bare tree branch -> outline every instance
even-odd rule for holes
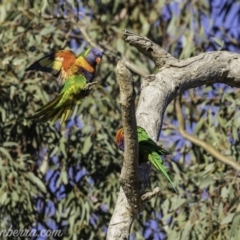
[[[132,209],[135,209],[134,213],[138,213],[137,209],[139,206],[139,199],[138,166],[138,141],[136,128],[135,109],[135,96],[132,76],[128,69],[124,66],[123,62],[119,61],[117,67],[117,78],[120,88],[120,101],[122,116],[122,120],[124,131],[124,144],[125,148],[124,155],[124,166],[121,173],[120,179],[120,183],[123,189],[126,194]]]
[[[124,30],[123,33],[123,37],[125,37],[126,42],[135,47],[146,56],[147,56],[152,60],[153,60],[158,68],[160,68],[164,66],[167,60],[168,62],[171,60],[176,61],[176,58],[175,58],[166,51],[159,46],[148,39],[148,38],[140,36],[134,33]]]
[[[156,66],[160,68],[160,70],[157,74],[146,77],[142,84],[142,89],[136,114],[136,117],[138,125],[144,127],[152,138],[156,140],[158,139],[160,128],[161,130],[162,121],[165,110],[169,103],[178,95],[188,89],[212,83],[224,83],[231,86],[240,87],[240,55],[238,54],[225,51],[208,52],[185,60],[177,60],[164,50],[147,38],[127,31],[123,31],[123,35],[128,43],[135,47],[155,62]]]
[[[141,203],[139,187],[138,166],[138,146],[136,126],[135,111],[135,97],[132,76],[128,69],[124,66],[123,62],[119,61],[116,68],[117,80],[120,87],[120,101],[122,112],[122,119],[124,131],[124,164],[121,172],[120,181],[121,188],[118,197],[115,209],[110,222],[108,232],[107,239],[129,239],[130,231],[131,226],[134,219],[139,213]]]
[[[206,53],[184,60],[179,61],[146,37],[142,37],[124,30],[123,34],[127,42],[154,61],[160,71],[155,75],[150,75],[145,78],[142,84],[142,89],[136,114],[137,125],[145,128],[151,138],[157,141],[161,129],[163,116],[166,108],[170,102],[185,90],[211,83],[224,83],[231,86],[240,87],[240,54],[223,51]],[[153,192],[140,196],[137,167],[138,169],[138,149],[134,108],[134,102],[132,80],[131,74],[120,61],[117,67],[117,76],[120,87],[121,100],[125,138],[125,151],[124,156],[125,160],[121,175],[121,187],[116,206],[109,227],[107,239],[129,239],[131,226],[134,219],[143,208],[143,203],[149,200],[160,192],[160,188],[155,188]],[[192,142],[202,147],[214,156],[223,162],[230,165],[239,171],[238,163],[231,159],[221,156],[208,146],[206,146],[195,139],[191,138]],[[180,131],[186,137],[190,137],[182,130]]]
[[[157,187],[152,190],[154,191],[148,192],[147,192],[141,196],[141,200],[144,202],[150,201],[151,199],[159,194],[160,194],[161,190],[160,187]]]
[[[233,159],[231,157],[225,156],[212,146],[206,142],[199,139],[195,136],[190,134],[186,131],[185,130],[185,123],[180,104],[178,99],[175,103],[176,111],[177,118],[179,123],[179,133],[185,138],[194,144],[200,147],[201,147],[207,152],[215,158],[238,171],[240,171],[240,164],[239,164]]]

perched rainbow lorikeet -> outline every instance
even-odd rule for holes
[[[139,165],[140,165],[149,161],[153,164],[158,171],[162,172],[167,179],[170,183],[176,192],[177,192],[168,174],[167,173],[160,155],[167,155],[170,153],[164,149],[160,147],[148,136],[147,132],[143,128],[138,126],[137,129],[138,138],[139,146]],[[116,136],[116,141],[118,146],[120,150],[124,151],[124,132],[123,128],[121,128],[117,131]]]
[[[75,104],[80,102],[79,100],[83,98],[89,94],[88,87],[92,81],[96,69],[96,65],[100,63],[103,55],[101,51],[96,48],[89,48],[80,55],[81,56],[76,57],[72,51],[68,50],[62,50],[44,57],[34,63],[26,69],[26,71],[33,70],[47,72],[52,73],[58,75],[58,81],[59,85],[64,85],[59,95],[51,101],[44,106],[37,110],[36,114],[29,118],[39,121],[45,121],[52,120],[52,122],[56,122],[61,117],[61,123],[68,119],[70,115]]]

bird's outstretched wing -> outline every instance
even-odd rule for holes
[[[58,79],[58,83],[62,86],[67,78],[68,78],[69,74],[68,70],[74,65],[76,58],[75,54],[72,51],[68,50],[62,50],[55,53],[50,54],[42,58],[35,62],[26,69],[26,71],[28,71],[32,70],[45,72],[52,73],[59,76]]]

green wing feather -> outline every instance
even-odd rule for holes
[[[148,157],[149,161],[154,165],[156,169],[163,173],[164,175],[170,183],[175,191],[177,192],[177,191],[167,172],[166,171],[166,170],[163,164],[162,164],[163,162],[158,152],[153,151],[152,153],[150,150]]]
[[[166,155],[170,153],[157,145],[156,144],[148,135],[146,131],[141,127],[137,127],[138,136],[139,148],[142,154],[147,154],[148,156],[148,160],[154,165],[156,169],[163,173],[164,175],[170,183],[176,192],[177,192],[175,187],[168,174],[163,164],[163,161],[160,155]]]
[[[148,135],[145,129],[143,128],[138,126],[137,128],[138,138],[138,142],[144,142],[144,145],[148,145],[150,147],[154,150],[158,152],[159,152],[160,155],[167,155],[171,153],[166,150],[158,146]]]
[[[80,102],[79,100],[85,97],[86,93],[81,94],[81,93],[86,85],[86,78],[82,75],[79,75],[75,76],[71,76],[67,79],[66,80],[63,88],[61,92],[58,96],[48,103],[39,109],[37,111],[35,115],[29,118],[34,119],[35,119],[39,122],[43,121],[44,122],[50,120],[54,123],[55,122],[60,118],[61,120],[61,124],[66,120],[68,119],[72,112],[73,107],[75,106],[76,102]]]

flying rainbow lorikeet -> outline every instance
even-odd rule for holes
[[[47,72],[52,73],[58,76],[58,81],[59,85],[63,87],[59,95],[51,101],[44,106],[37,110],[36,114],[28,118],[37,120],[38,122],[52,120],[53,123],[57,121],[60,118],[61,123],[68,119],[70,115],[75,104],[81,103],[79,100],[85,97],[89,94],[88,87],[89,83],[91,83],[96,69],[96,65],[99,64],[102,58],[103,54],[101,51],[96,48],[89,48],[80,55],[81,56],[76,57],[72,51],[68,50],[62,50],[44,57],[34,63],[26,69],[26,71],[33,70]]]
[[[169,176],[166,171],[165,167],[164,167],[162,159],[159,155],[167,155],[170,153],[164,149],[160,147],[148,136],[147,132],[143,128],[138,126],[137,129],[139,148],[139,165],[140,165],[149,161],[153,164],[158,171],[162,172],[167,179],[170,183],[176,192],[177,192]],[[123,128],[121,128],[117,131],[116,136],[116,141],[119,149],[123,151],[124,151],[124,132]]]

